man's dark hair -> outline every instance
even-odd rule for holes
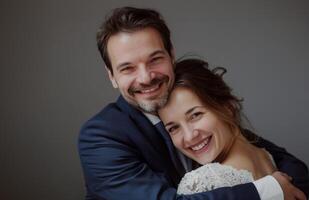
[[[107,44],[110,37],[120,32],[133,32],[145,28],[151,27],[158,31],[160,35],[165,48],[171,57],[172,55],[172,44],[170,38],[170,31],[162,17],[157,11],[150,9],[145,9],[130,7],[123,7],[114,9],[112,13],[105,21],[101,26],[97,33],[97,45],[101,55],[104,61],[106,66],[110,71],[113,75],[113,71],[107,50]]]

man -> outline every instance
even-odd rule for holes
[[[102,26],[97,35],[98,47],[105,63],[108,74],[114,88],[118,88],[121,94],[116,102],[107,106],[95,116],[85,123],[81,131],[79,142],[79,151],[87,188],[87,199],[100,199],[117,200],[130,199],[134,200],[145,199],[153,200],[158,199],[208,199],[212,200],[253,199],[284,199],[301,199],[305,199],[304,194],[290,183],[285,175],[278,172],[254,182],[227,188],[222,188],[207,192],[186,196],[180,196],[176,194],[176,188],[186,169],[190,170],[192,166],[182,155],[178,156],[169,138],[157,125],[160,121],[156,116],[156,110],[165,104],[174,80],[173,64],[174,56],[169,30],[159,13],[153,10],[124,7],[115,10]],[[305,165],[283,149],[262,139],[258,145],[266,148],[273,156],[280,171],[287,173],[292,177],[296,186],[308,194],[308,171]]]

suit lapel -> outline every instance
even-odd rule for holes
[[[128,113],[132,119],[136,124],[136,126],[140,129],[142,134],[146,137],[149,143],[152,144],[152,148],[154,148],[156,153],[160,159],[160,160],[164,162],[159,164],[166,167],[164,168],[169,168],[168,170],[169,176],[171,176],[174,182],[174,183],[178,184],[179,180],[180,182],[180,177],[184,174],[179,174],[175,165],[172,158],[168,155],[171,155],[170,151],[161,135],[155,127],[147,118],[142,112],[128,104],[121,95],[117,101],[117,105],[122,109]],[[173,163],[173,166],[167,164],[169,163]],[[182,166],[181,163],[177,164]]]
[[[162,155],[166,154],[168,150],[167,149],[164,143],[164,140],[161,138],[160,133],[157,132],[155,128],[151,123],[145,116],[144,114],[135,108],[130,105],[124,100],[122,96],[120,96],[117,101],[117,105],[129,114],[130,118],[135,122],[137,127],[141,130],[142,133],[148,140],[152,145],[152,147],[156,149],[156,153],[157,152]]]

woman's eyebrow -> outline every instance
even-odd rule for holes
[[[195,106],[191,108],[187,111],[186,111],[185,115],[187,115],[194,111],[194,110],[198,108],[202,107],[204,106]]]

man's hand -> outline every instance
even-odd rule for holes
[[[277,171],[272,174],[272,175],[278,182],[280,185],[283,191],[284,196],[284,200],[306,200],[306,197],[304,193],[293,185],[292,184],[290,181],[292,180],[292,178],[286,174],[278,171]]]

